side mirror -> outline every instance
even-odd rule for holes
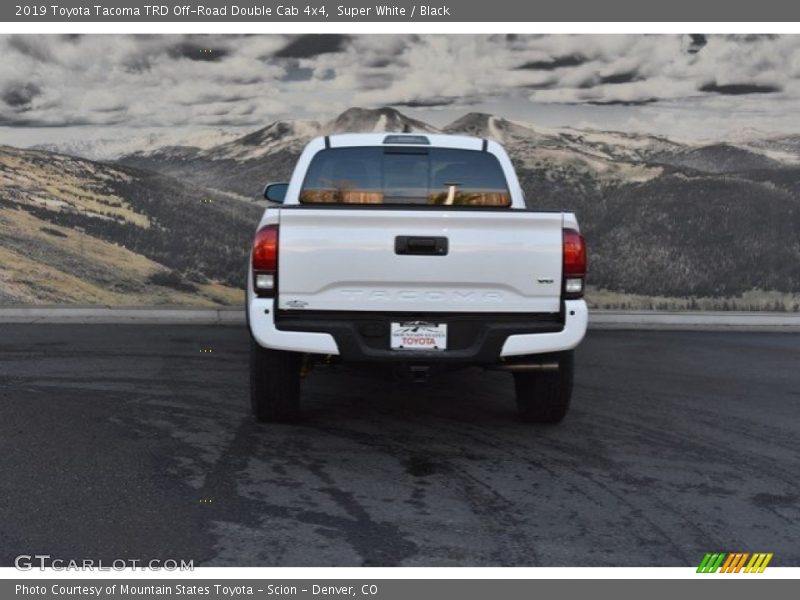
[[[280,182],[282,183],[270,183],[265,186],[263,194],[267,200],[276,203],[283,203],[284,201],[289,184]]]

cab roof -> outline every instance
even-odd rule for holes
[[[378,133],[349,133],[335,134],[322,138],[326,141],[326,145],[332,148],[339,147],[366,146],[382,146],[393,145],[451,148],[478,150],[487,150],[490,143],[495,144],[483,138],[470,136],[426,133],[405,133],[382,132]]]

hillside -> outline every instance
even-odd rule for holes
[[[592,246],[592,281],[608,289],[645,294],[677,296],[733,297],[754,289],[800,292],[800,247],[796,242],[800,224],[800,203],[797,196],[773,186],[736,178],[712,176],[686,177],[679,174],[670,174],[648,182],[620,186],[606,201],[602,210],[577,210],[586,214],[586,233]]]
[[[233,200],[223,194],[186,185],[163,175],[36,150],[23,150],[0,145],[0,303],[95,303],[124,305],[147,304],[228,304],[240,302],[247,250],[261,208],[250,203]]]
[[[650,158],[654,161],[708,173],[731,173],[742,172],[760,169],[782,169],[784,164],[764,153],[730,144],[717,143],[696,148],[689,148],[679,152],[657,153]]]

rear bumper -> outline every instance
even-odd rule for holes
[[[494,364],[502,358],[554,352],[572,349],[581,341],[587,328],[588,311],[584,300],[565,300],[563,313],[555,315],[521,315],[517,314],[465,315],[454,313],[435,315],[400,315],[365,313],[309,313],[305,311],[282,312],[276,316],[273,299],[252,298],[248,310],[250,329],[257,342],[264,347],[300,352],[341,356],[344,360],[359,361],[418,362],[434,362],[468,364]],[[389,349],[389,325],[391,321],[414,320],[421,319],[448,323],[448,351],[398,351]]]
[[[588,308],[585,301],[581,300],[568,300],[564,302],[564,323],[561,331],[536,334],[518,334],[509,336],[502,347],[500,357],[510,357],[561,351],[573,349],[580,343],[585,335],[588,324]]]

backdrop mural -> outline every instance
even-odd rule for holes
[[[263,206],[258,196],[265,181],[286,179],[301,148],[314,135],[348,131],[439,131],[484,136],[503,142],[514,160],[529,201],[536,207],[576,210],[590,245],[590,301],[595,307],[800,311],[800,36],[697,36],[537,35],[65,36],[41,35],[0,36],[0,252],[0,304],[240,304],[249,243]]]

